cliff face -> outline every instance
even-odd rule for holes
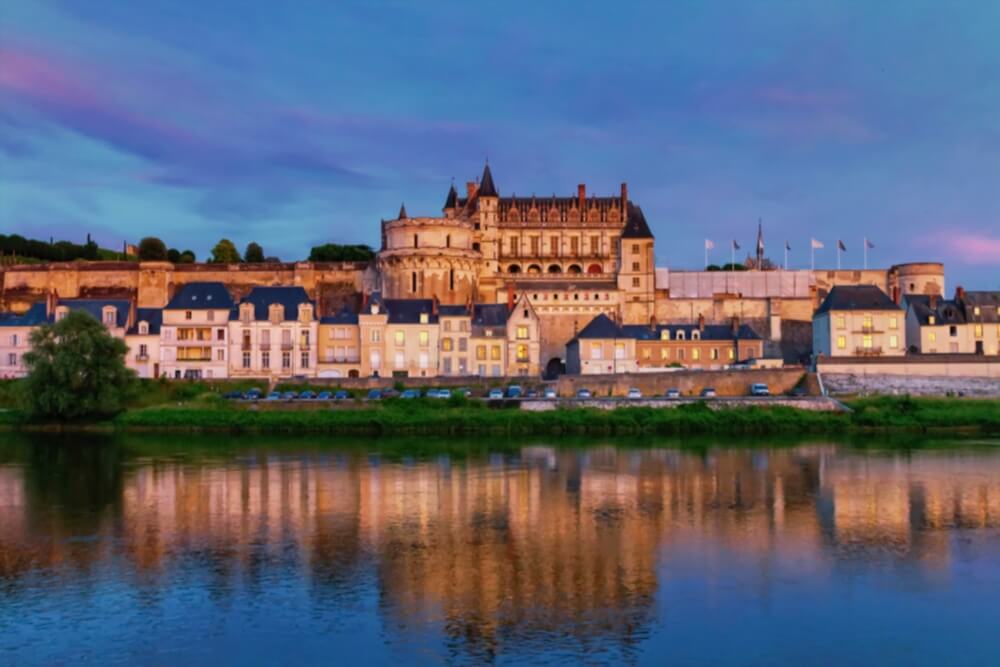
[[[166,262],[74,262],[8,266],[0,270],[0,310],[22,312],[53,290],[62,298],[136,298],[140,307],[163,307],[178,287],[189,282],[218,281],[226,285],[237,299],[255,286],[288,285],[302,286],[323,305],[327,303],[338,305],[347,301],[352,295],[375,287],[374,268],[366,263],[308,263],[243,264],[235,265],[193,264],[176,265]]]

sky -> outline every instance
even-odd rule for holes
[[[728,262],[731,241],[752,249],[758,220],[762,220],[768,254],[779,263],[787,240],[791,268],[808,268],[811,237],[826,244],[816,255],[817,266],[834,267],[837,239],[846,245],[843,267],[861,267],[863,238],[872,242],[870,266],[909,261],[944,261],[951,288],[1000,289],[1000,3],[961,0],[730,2],[675,0],[668,2],[356,2],[243,0],[108,2],[77,0],[6,0],[0,4],[0,232],[83,241],[88,233],[109,248],[150,234],[204,257],[219,238],[262,243],[267,254],[290,260],[304,258],[315,243],[379,243],[379,219],[394,217],[403,201],[410,215],[439,215],[452,178],[459,185],[478,176],[488,158],[500,195],[573,195],[579,182],[600,195],[615,194],[624,180],[656,236],[657,264],[679,269],[703,266],[705,238],[716,244],[709,261]]]

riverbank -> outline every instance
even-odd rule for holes
[[[613,410],[566,407],[544,412],[523,411],[515,405],[493,408],[480,401],[388,400],[379,403],[353,402],[348,406],[331,409],[321,405],[291,408],[230,403],[219,400],[199,401],[132,409],[109,421],[65,424],[27,423],[17,411],[0,412],[0,424],[16,430],[272,432],[294,432],[351,435],[530,435],[591,434],[595,435],[760,434],[886,432],[1000,434],[1000,400],[940,399],[897,397],[879,397],[847,401],[849,412],[825,412],[784,407],[719,407],[700,402],[671,408],[623,407]]]

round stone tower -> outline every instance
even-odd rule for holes
[[[404,206],[396,220],[382,221],[382,248],[377,257],[383,297],[392,299],[407,298],[437,298],[442,304],[463,304],[476,298],[476,282],[483,256],[474,245],[474,224],[468,220],[454,217],[408,217]]]
[[[903,296],[910,295],[928,295],[935,294],[942,297],[945,293],[944,264],[936,262],[914,262],[894,265],[889,269],[889,281],[890,291],[896,291]]]

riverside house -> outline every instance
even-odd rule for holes
[[[160,342],[163,374],[172,379],[215,379],[228,377],[228,323],[233,304],[230,294],[221,282],[193,282],[182,286],[163,309]]]
[[[834,286],[813,316],[813,355],[832,357],[866,357],[903,356],[906,351],[905,311],[876,286],[868,285]]]
[[[229,323],[230,355],[230,377],[247,377],[276,379],[316,375],[318,324],[315,305],[302,287],[277,287],[255,287],[232,310]]]
[[[966,291],[959,286],[952,300],[941,299],[936,295],[915,295],[907,297],[906,334],[911,353],[928,354],[970,354],[992,356],[1000,354],[1000,291]]]

